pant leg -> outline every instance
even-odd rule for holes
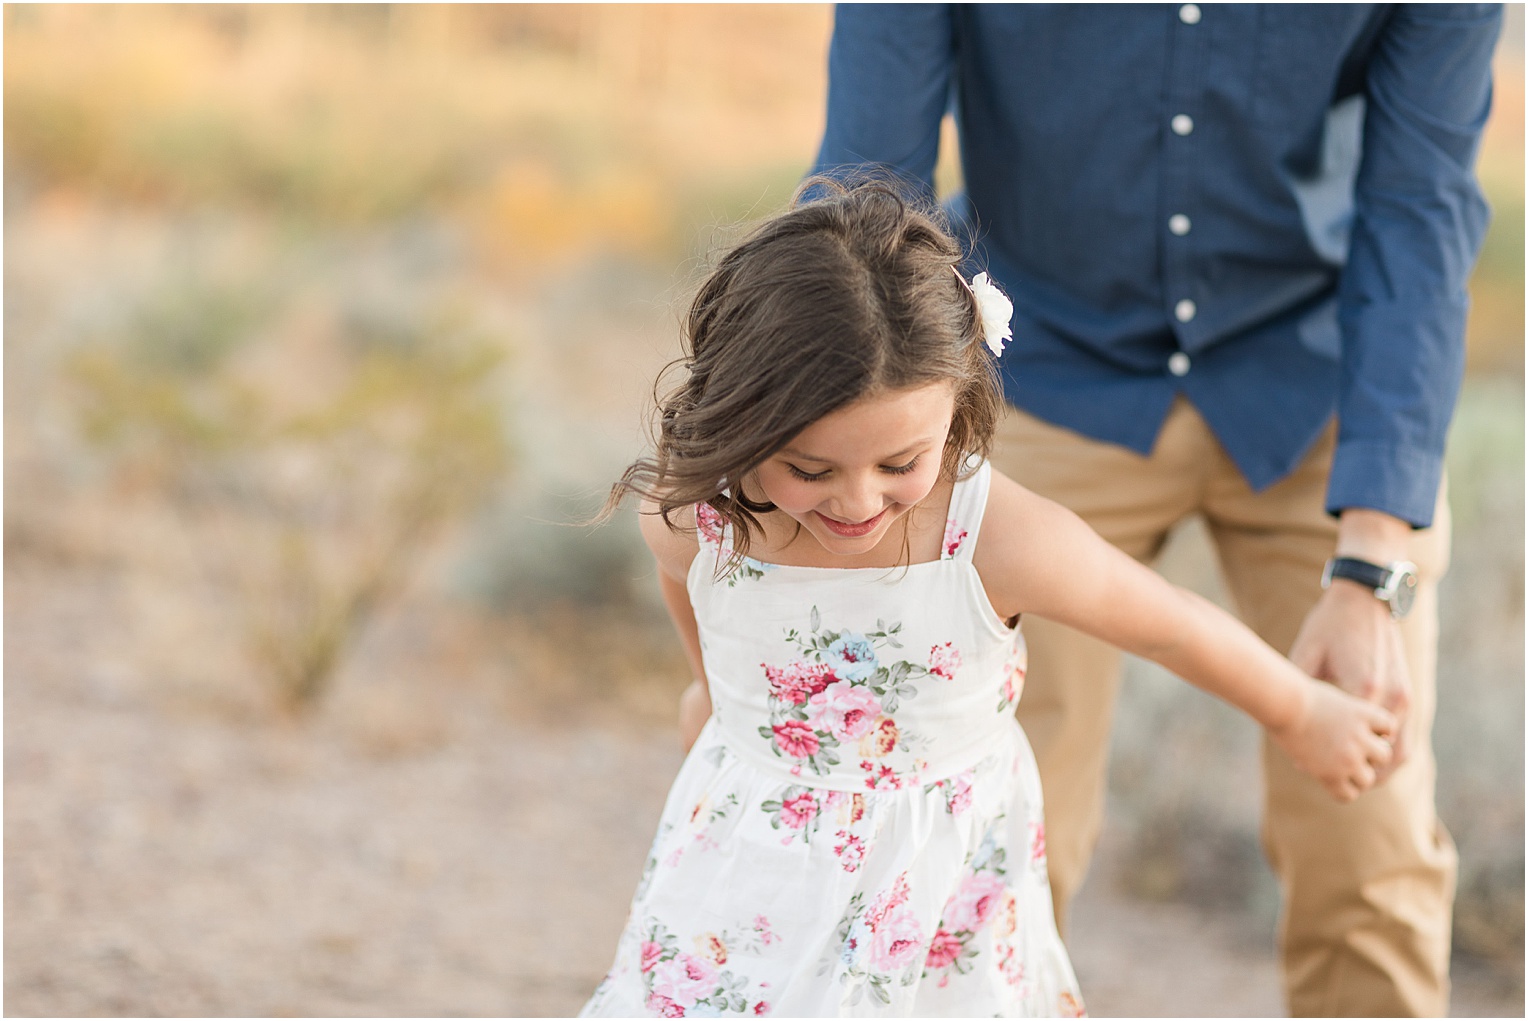
[[[1447,1011],[1449,946],[1456,863],[1453,845],[1434,810],[1435,763],[1429,738],[1435,703],[1438,582],[1447,567],[1450,526],[1445,497],[1441,496],[1433,527],[1413,534],[1411,555],[1421,579],[1413,609],[1401,626],[1413,691],[1407,724],[1410,758],[1383,784],[1346,806],[1333,801],[1316,781],[1297,771],[1278,748],[1265,739],[1265,848],[1283,887],[1280,948],[1288,1007],[1294,1016],[1442,1016]],[[1320,572],[1335,546],[1336,524],[1323,507],[1335,436],[1331,429],[1292,476],[1260,494],[1253,494],[1223,455],[1205,509],[1231,591],[1245,621],[1276,649],[1287,654],[1307,613],[1320,595]]]
[[[1022,624],[1029,651],[1029,667],[1017,717],[1035,751],[1043,788],[1049,874],[1058,926],[1064,933],[1067,906],[1082,882],[1102,822],[1109,737],[1120,669],[1119,653],[1113,647],[1071,629],[1034,617],[1026,617]],[[1209,436],[1184,404],[1170,416],[1150,457],[1144,457],[1121,446],[1095,441],[1012,408],[1002,424],[993,457],[995,467],[1029,489],[1072,510],[1109,541],[1142,562],[1155,558],[1172,526],[1191,511],[1199,498]]]

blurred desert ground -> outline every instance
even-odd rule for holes
[[[552,7],[9,7],[5,8],[5,1008],[15,1015],[563,1015],[576,1011],[606,967],[678,756],[672,710],[687,677],[629,513],[597,531],[575,526],[642,444],[653,372],[676,353],[678,311],[728,225],[778,209],[816,151],[831,12],[822,6]],[[1474,284],[1468,379],[1448,453],[1457,540],[1444,609],[1437,726],[1439,805],[1463,858],[1456,932],[1456,1012],[1522,1016],[1524,948],[1523,20],[1513,5],[1480,172],[1497,213]],[[1257,851],[1256,736],[1249,723],[1171,678],[1133,663],[1116,724],[1109,824],[1069,940],[1096,1015],[1263,1015],[1280,1011],[1272,953],[1276,889]],[[1214,562],[1192,522],[1163,557],[1170,576],[1218,593]]]

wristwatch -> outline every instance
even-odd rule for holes
[[[1350,557],[1336,557],[1327,561],[1321,583],[1323,589],[1328,588],[1334,578],[1348,579],[1373,590],[1375,596],[1388,605],[1392,617],[1397,620],[1404,618],[1410,610],[1414,601],[1418,578],[1415,565],[1406,561],[1397,561],[1385,566]]]

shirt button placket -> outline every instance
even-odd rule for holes
[[[1182,27],[1176,31],[1181,45],[1175,46],[1171,60],[1167,95],[1168,111],[1176,107],[1179,112],[1171,114],[1168,124],[1173,136],[1182,140],[1193,134],[1196,126],[1193,117],[1188,112],[1197,100],[1206,39],[1193,27],[1200,24],[1204,13],[1197,3],[1185,3],[1176,11]],[[1162,200],[1167,210],[1184,209],[1183,198],[1194,193],[1190,179],[1196,171],[1191,150],[1183,147],[1184,143],[1169,139],[1164,171]],[[1166,253],[1164,282],[1170,296],[1174,290],[1180,295],[1194,290],[1194,275],[1190,267],[1188,248],[1174,245]],[[1170,314],[1179,326],[1179,344],[1184,342],[1182,329],[1195,320],[1199,310],[1194,299],[1184,296],[1173,302]],[[1194,225],[1187,212],[1177,211],[1166,217],[1166,228],[1173,237],[1182,238],[1189,234]],[[1174,377],[1184,377],[1191,369],[1189,353],[1179,349],[1168,357],[1166,369]]]

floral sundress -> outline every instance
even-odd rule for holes
[[[686,582],[697,621],[714,710],[672,787],[613,964],[581,1016],[1082,1016],[1083,1008],[1071,966],[1054,925],[1047,876],[1040,786],[1032,752],[1013,716],[1025,673],[1025,643],[992,609],[972,560],[991,480],[985,462],[955,485],[941,559],[897,568],[813,568],[746,561],[724,574],[730,533],[706,505],[697,509],[701,547]]]

